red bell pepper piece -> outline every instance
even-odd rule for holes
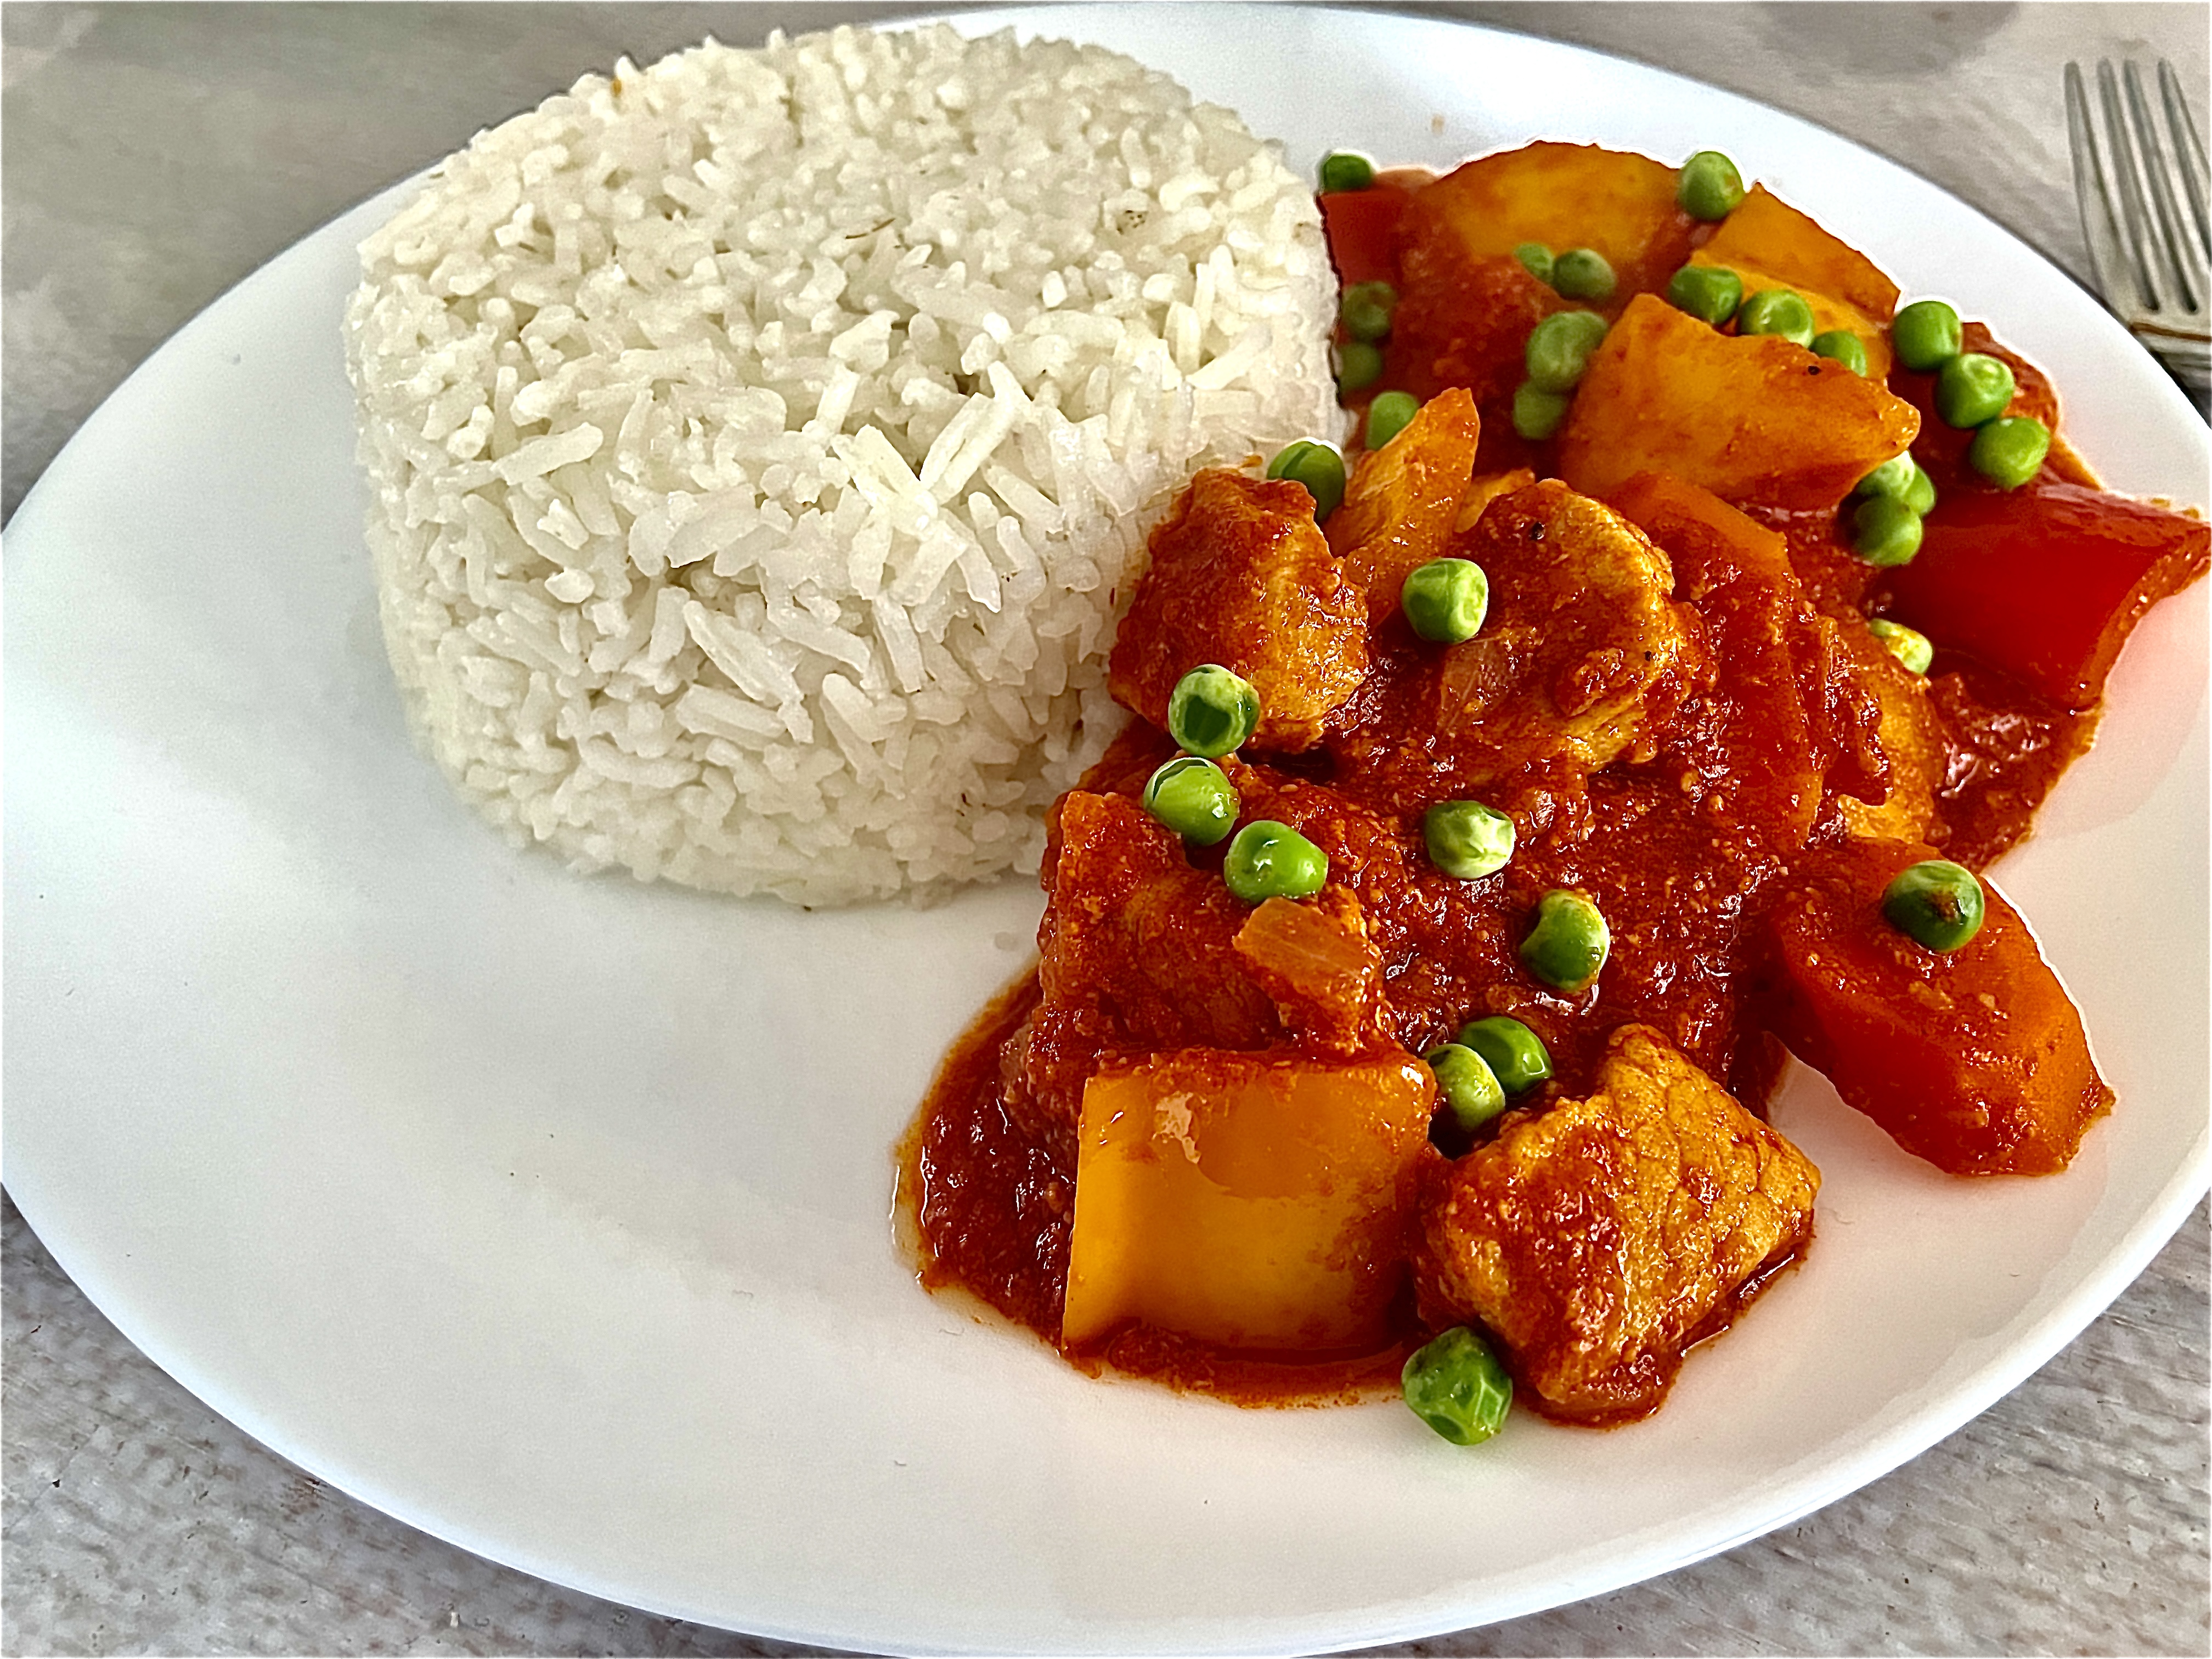
[[[1397,185],[1379,181],[1365,190],[1322,193],[1318,198],[1329,250],[1343,286],[1370,281],[1398,282],[1394,233],[1412,192]]]
[[[1963,489],[1944,495],[1925,521],[1924,540],[1916,558],[1891,576],[1892,617],[1924,632],[1940,647],[1958,650],[2007,672],[2057,703],[2076,711],[2094,707],[2128,634],[2153,604],[2203,575],[2212,557],[2212,532],[2205,522],[2148,503],[2046,478],[2006,494]]]

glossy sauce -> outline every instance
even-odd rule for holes
[[[1788,1060],[1746,1004],[1753,939],[1795,850],[1838,836],[1836,792],[1880,800],[1887,763],[1855,744],[1854,678],[1802,620],[1777,623],[1752,600],[1708,598],[1678,555],[1675,602],[1694,612],[1700,647],[1737,665],[1758,657],[1768,670],[1689,678],[1659,700],[1650,743],[1590,775],[1541,763],[1464,778],[1431,726],[1466,694],[1392,613],[1373,630],[1374,672],[1334,717],[1322,746],[1253,764],[1225,762],[1249,817],[1277,817],[1317,842],[1363,909],[1382,959],[1389,1036],[1419,1054],[1482,1013],[1511,1013],[1533,1027],[1551,1051],[1555,1076],[1525,1107],[1589,1092],[1609,1034],[1625,1022],[1647,1023],[1757,1113]],[[1124,1326],[1081,1352],[1060,1343],[1078,1158],[1067,1095],[1100,1058],[1095,1035],[1029,1027],[1044,997],[1034,971],[987,1008],[948,1054],[903,1147],[901,1182],[926,1286],[966,1288],[1092,1374],[1106,1366],[1244,1405],[1332,1402],[1393,1389],[1406,1356],[1427,1336],[1406,1287],[1385,1348],[1366,1355],[1233,1353],[1146,1326]],[[2094,732],[2094,710],[2069,711],[1996,667],[1955,652],[1938,653],[1927,690],[1943,749],[1929,838],[1948,856],[1978,869],[2027,834],[2034,811]],[[1850,552],[1848,501],[1840,514],[1748,510],[1787,544],[1789,564],[1814,611],[1841,629],[1887,612],[1885,576]],[[1557,886],[1600,892],[1614,937],[1602,994],[1563,995],[1519,972],[1514,947],[1539,894]],[[1506,871],[1471,882],[1442,878],[1427,864],[1407,800],[1477,793],[1516,817],[1522,837]],[[1349,204],[1322,203],[1344,281],[1402,280],[1389,226],[1423,178],[1407,173]],[[1811,1221],[1706,1315],[1644,1404],[1612,1414],[1570,1414],[1522,1388],[1521,1402],[1559,1420],[1604,1427],[1650,1415],[1687,1352],[1719,1334],[1810,1245]],[[1502,317],[1515,337],[1561,302],[1508,260],[1445,271],[1467,314]],[[1475,475],[1526,465],[1547,476],[1553,445],[1522,441],[1494,410],[1520,373],[1517,348],[1488,392]],[[1170,746],[1137,720],[1083,782],[1085,791],[1133,799]],[[1358,408],[1386,387],[1434,393],[1438,365],[1423,358],[1415,306],[1387,344],[1382,379],[1346,401]],[[1986,491],[1963,467],[1966,439],[1928,414],[1915,451],[1944,495]],[[2020,384],[2013,410],[2057,423],[2056,399],[2045,377],[1969,323],[1966,347],[2005,357]],[[1262,1048],[1286,1039],[1255,993],[1239,1022],[1214,1018],[1214,1047]],[[1185,936],[1163,941],[1194,960],[1226,960],[1228,934],[1204,937],[1202,907],[1184,912]],[[1778,707],[1805,712],[1789,765],[1766,746]],[[2088,471],[2058,442],[2044,472],[2048,483],[2093,484]],[[1933,378],[1897,371],[1891,389],[1928,410]],[[1510,568],[1478,558],[1492,572],[1494,617],[1510,607]],[[1220,849],[1190,849],[1187,866],[1217,885]],[[1351,729],[1414,737],[1348,748],[1336,740]],[[1049,891],[1060,843],[1057,815],[1043,874]],[[1060,1079],[1042,1105],[1031,1091],[1039,1075]],[[1139,1052],[1178,1046],[1158,1032]]]
[[[1418,1054],[1483,1013],[1511,1013],[1535,1029],[1552,1054],[1555,1076],[1537,1101],[1587,1094],[1613,1030],[1630,1021],[1651,1024],[1756,1113],[1781,1071],[1782,1053],[1745,1015],[1742,987],[1764,896],[1789,861],[1772,825],[1795,813],[1788,790],[1744,752],[1764,737],[1750,689],[1706,682],[1685,696],[1654,739],[1655,757],[1585,776],[1536,770],[1498,786],[1525,832],[1507,871],[1472,882],[1441,877],[1419,850],[1419,829],[1389,806],[1407,761],[1372,761],[1374,798],[1361,799],[1370,758],[1314,750],[1284,766],[1226,762],[1248,815],[1279,817],[1317,842],[1365,908],[1384,959],[1392,1036]],[[1107,1367],[1247,1405],[1328,1402],[1389,1389],[1406,1357],[1427,1334],[1404,1295],[1393,1342],[1376,1354],[1285,1356],[1228,1352],[1145,1326],[1125,1326],[1088,1350],[1069,1351],[1059,1340],[1074,1210],[1076,1148],[1067,1118],[1027,1109],[1012,1088],[1042,994],[1034,971],[988,1006],[948,1054],[910,1134],[902,1186],[915,1224],[923,1283],[965,1288],[1091,1372]],[[1960,663],[1938,674],[1936,696],[1955,755],[1942,795],[1960,856],[1993,853],[2018,832],[2077,745],[2069,716],[2032,702],[2001,675]],[[1515,951],[1524,916],[1553,886],[1601,891],[1615,934],[1602,997],[1554,993],[1518,970]],[[1405,695],[1434,659],[1393,620],[1377,631],[1375,680],[1345,712],[1346,722],[1376,720],[1376,698]],[[1135,720],[1084,781],[1088,791],[1133,799],[1170,747],[1163,736]],[[1799,568],[1828,569],[1838,610],[1857,599],[1828,514],[1782,523]],[[1717,1337],[1803,1249],[1809,1230],[1713,1310],[1686,1346]],[[1710,647],[1743,658],[1759,639],[1723,606],[1701,617]],[[1522,1402],[1561,1421],[1607,1427],[1646,1417],[1664,1394],[1632,1410],[1594,1415],[1560,1412],[1526,1389]],[[1188,865],[1215,885],[1221,849],[1188,848]],[[1252,1047],[1281,1040],[1263,1005],[1255,1017]],[[1078,1042],[1067,1057],[1078,1076],[1097,1063],[1093,1042]],[[1210,956],[1223,941],[1191,939],[1192,952]],[[1056,830],[1045,865],[1048,884],[1061,844]]]
[[[2094,735],[2097,710],[2075,714],[2051,704],[2000,672],[1962,656],[1939,651],[1929,678],[1929,695],[1944,732],[1947,770],[1936,799],[1942,826],[1930,839],[1946,855],[1973,870],[1984,869],[2030,832],[2033,815],[2066,769],[2087,749]]]
[[[942,1064],[902,1147],[900,1194],[918,1233],[921,1281],[933,1290],[957,1285],[979,1296],[1001,1314],[1053,1340],[1060,1328],[1075,1187],[1075,1150],[1072,1134],[1060,1146],[1022,1132],[1006,1110],[1000,1066],[1001,1049],[1033,1012],[1040,994],[1035,969],[994,999],[961,1036]]]

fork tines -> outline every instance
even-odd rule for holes
[[[2206,151],[2170,63],[2158,65],[2161,125],[2146,93],[2143,75],[2132,61],[2117,76],[2109,59],[2097,64],[2099,122],[2094,119],[2079,64],[2068,63],[2064,77],[2075,188],[2096,281],[2107,302],[2136,336],[2189,379],[2202,380],[2212,362],[2212,210],[2209,210]]]

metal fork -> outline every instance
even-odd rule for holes
[[[2101,140],[2078,64],[2066,64],[2064,80],[2075,185],[2096,283],[2110,310],[2185,384],[2201,395],[2212,382],[2212,211],[2209,211],[2206,149],[2182,96],[2179,77],[2165,59],[2157,67],[2166,131],[2163,140],[2136,63],[2124,64],[2125,100],[2110,60],[2097,63],[2098,101],[2103,118]]]

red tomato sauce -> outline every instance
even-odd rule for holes
[[[2028,833],[2034,811],[2093,736],[2105,672],[2144,609],[2204,574],[2208,537],[2202,521],[2106,495],[2061,441],[2036,481],[2012,493],[1993,490],[1965,464],[1966,438],[1934,416],[1931,377],[1895,370],[1889,388],[1923,412],[1915,453],[1939,489],[1918,561],[1893,571],[1867,565],[1850,550],[1850,512],[1743,509],[1787,547],[1750,532],[1723,554],[1698,553],[1694,512],[1671,540],[1651,525],[1686,510],[1646,473],[1607,499],[1673,552],[1674,605],[1693,619],[1680,681],[1655,695],[1649,742],[1591,772],[1544,763],[1458,783],[1447,711],[1467,707],[1475,678],[1501,670],[1474,643],[1444,653],[1417,641],[1395,611],[1371,626],[1372,667],[1314,748],[1224,764],[1249,817],[1276,817],[1313,841],[1356,900],[1382,959],[1386,1037],[1418,1055],[1481,1014],[1511,1014],[1541,1038],[1554,1066],[1546,1099],[1581,1099],[1595,1087],[1611,1036],[1626,1023],[1649,1027],[1757,1115],[1788,1059],[1759,1001],[1764,940],[1813,848],[1848,842],[1846,807],[1880,802],[1893,783],[1863,668],[1824,641],[1883,616],[1922,629],[1938,647],[1917,705],[1941,736],[1924,839],[1948,857],[1979,870]],[[900,1191],[926,1286],[964,1288],[1092,1374],[1108,1367],[1246,1406],[1344,1401],[1393,1389],[1406,1358],[1428,1334],[1408,1282],[1393,1306],[1389,1340],[1370,1353],[1231,1352],[1138,1323],[1077,1350],[1061,1342],[1079,1161],[1073,1124],[1034,1105],[1023,1066],[1080,1085],[1101,1051],[1091,1030],[1030,1030],[1046,996],[1034,971],[987,1007],[947,1055],[902,1150]],[[1344,398],[1357,410],[1382,390],[1468,386],[1484,410],[1474,476],[1523,466],[1554,477],[1557,444],[1522,440],[1494,410],[1521,372],[1517,341],[1560,301],[1510,258],[1489,258],[1449,270],[1462,313],[1435,334],[1474,366],[1457,373],[1413,324],[1386,343],[1382,378]],[[1563,887],[1602,893],[1613,942],[1601,995],[1552,991],[1518,968],[1516,944],[1540,895]],[[1342,283],[1404,280],[1401,222],[1425,176],[1401,171],[1320,204]],[[1513,810],[1521,836],[1505,870],[1473,880],[1443,878],[1424,855],[1416,801],[1471,790]],[[1172,745],[1137,720],[1084,781],[1085,792],[1133,799]],[[1810,1241],[1807,1231],[1718,1299],[1671,1359],[1721,1333]],[[2019,388],[2010,410],[2057,425],[2057,398],[2045,376],[1970,322],[1966,346],[2004,358]],[[1219,958],[1230,935],[1194,909],[1162,944],[1196,962]],[[1646,1400],[1615,1413],[1557,1410],[1531,1388],[1517,1397],[1539,1413],[1597,1427],[1648,1416],[1664,1396],[1664,1378]],[[1468,1148],[1446,1130],[1418,1148],[1424,1182]],[[1261,1000],[1251,1036],[1210,1038],[1216,1047],[1261,1048],[1283,1038]],[[1218,877],[1221,848],[1175,852],[1175,867]],[[1492,565],[1492,619],[1512,605],[1510,562]],[[1061,848],[1056,808],[1045,883]]]

